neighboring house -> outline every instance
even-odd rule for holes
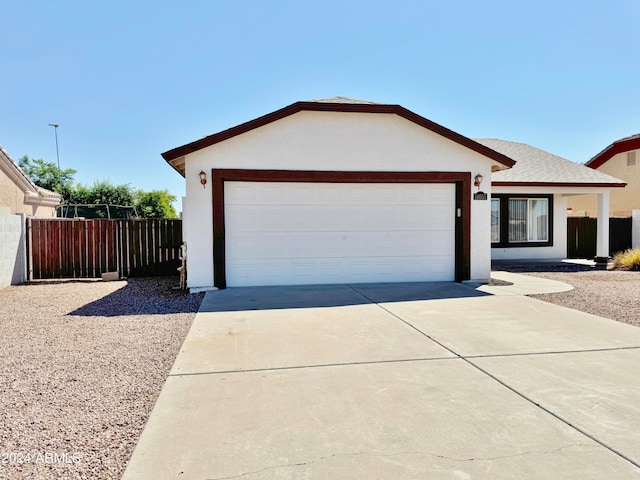
[[[619,190],[612,191],[611,195],[609,212],[611,217],[628,217],[632,215],[632,211],[640,208],[640,133],[615,141],[595,156],[584,165],[588,167],[624,180],[627,184],[626,188]],[[569,215],[578,216],[594,216],[596,209],[596,200],[592,197],[584,197],[570,200],[568,205],[571,210]]]
[[[561,259],[567,256],[567,201],[587,195],[593,197],[597,205],[594,214],[598,219],[597,257],[607,257],[609,252],[608,223],[609,199],[610,191],[622,190],[625,185],[623,181],[613,177],[526,144],[494,139],[475,139],[480,143],[512,158],[516,163],[513,168],[496,172],[492,175],[491,218],[492,259]]]
[[[184,237],[188,246],[188,286],[193,290],[231,286],[417,281],[488,281],[492,258],[566,257],[566,196],[570,194],[597,193],[608,200],[608,186],[624,184],[575,163],[544,175],[539,171],[525,182],[517,172],[531,172],[527,166],[508,177],[515,160],[534,161],[533,171],[547,166],[549,153],[538,161],[509,148],[510,142],[472,140],[397,105],[381,104],[337,97],[330,99],[297,103],[235,127],[162,153],[163,158],[186,179],[186,198],[183,205]],[[599,252],[609,248],[604,239],[599,240]],[[508,236],[510,222],[515,236]],[[474,187],[474,179],[486,179]]]
[[[35,185],[12,159],[6,151],[0,145],[0,207],[8,207],[10,214],[24,214],[28,216],[45,218],[56,217],[56,207],[62,202],[62,197],[58,194]]]
[[[60,195],[35,185],[12,159],[4,149],[0,146],[0,288],[24,282],[27,278],[26,251],[26,226],[25,217],[56,217],[56,206],[60,204],[62,199]]]

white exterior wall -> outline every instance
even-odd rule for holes
[[[470,172],[472,178],[479,172],[485,179],[481,189],[490,195],[491,160],[471,150],[396,115],[384,114],[303,111],[188,155],[185,159],[185,175],[188,200],[185,207],[185,236],[188,246],[188,282],[190,288],[209,287],[213,285],[211,168],[223,168],[277,170],[375,171],[457,171]],[[490,201],[471,201],[471,279],[486,280],[490,277]],[[203,190],[198,174],[202,170],[206,172],[208,182]]]
[[[564,259],[567,255],[567,212],[568,200],[575,195],[594,194],[602,194],[604,189],[589,187],[504,187],[498,186],[493,188],[493,194],[516,194],[524,196],[528,194],[553,194],[553,246],[547,247],[529,247],[491,248],[491,257],[495,260],[540,259]]]

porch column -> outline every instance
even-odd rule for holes
[[[596,257],[606,259],[609,255],[609,216],[610,194],[609,190],[597,194],[597,234]]]
[[[632,248],[640,248],[640,209],[634,209],[632,212]]]

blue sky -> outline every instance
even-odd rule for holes
[[[56,161],[54,130],[48,123],[59,123],[60,167],[77,169],[76,180],[89,185],[97,178],[148,190],[166,188],[178,197],[184,194],[183,179],[164,162],[160,153],[270,112],[294,102],[337,95],[398,104],[469,137],[491,137],[523,142],[582,163],[619,138],[640,132],[640,4],[637,0],[583,1],[564,0],[527,2],[489,0],[436,2],[428,1],[187,1],[36,1],[4,2],[0,32],[0,143],[15,160],[24,155]]]

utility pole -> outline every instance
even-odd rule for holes
[[[47,125],[54,127],[55,137],[56,146],[57,164],[58,169],[57,174],[57,179],[58,189],[61,190],[60,167],[59,155],[58,142],[57,130],[59,126],[59,124],[53,124],[51,123]],[[61,193],[60,191],[56,193]]]
[[[57,162],[58,170],[60,170],[59,152],[58,145],[58,141],[57,130],[59,126],[59,124],[51,124],[51,123],[48,125],[54,127],[55,136],[56,146]]]

